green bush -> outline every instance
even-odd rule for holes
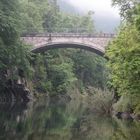
[[[138,114],[136,113],[140,113],[140,101],[139,103],[140,99],[140,95],[135,94],[133,95],[125,95],[121,96],[121,97],[118,102],[113,105],[113,109],[117,112],[132,112]]]
[[[114,101],[114,97],[113,99],[114,95],[113,92],[107,91],[109,90],[104,90],[104,91],[100,89],[96,89],[91,87],[90,91],[87,92],[90,92],[89,100],[91,105],[91,109],[97,113],[102,114],[111,114],[112,110],[112,106]]]

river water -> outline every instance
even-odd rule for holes
[[[44,99],[40,100],[26,104],[0,104],[0,140],[140,140],[140,122],[130,121],[125,121],[111,118],[111,117],[100,116],[100,117],[93,113],[87,112],[85,106],[80,102],[76,100],[72,100],[67,103],[55,99],[53,100]]]

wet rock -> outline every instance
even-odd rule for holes
[[[32,97],[30,92],[29,89],[25,88],[24,84],[13,84],[15,85],[10,86],[12,85],[7,85],[4,90],[3,93],[4,91],[4,97],[0,97],[3,98],[3,100],[1,101],[6,102],[28,102],[34,98]]]
[[[132,118],[130,113],[126,112],[124,112],[121,114],[121,118],[124,119],[132,120],[134,118]]]
[[[120,119],[133,120],[133,118],[129,112],[117,112],[115,116],[119,119]]]
[[[123,112],[118,112],[114,115],[119,119],[121,119],[121,116]]]
[[[140,120],[140,114],[132,114],[131,117],[135,120]]]

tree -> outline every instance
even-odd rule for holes
[[[137,0],[112,0],[112,5],[115,6],[119,6],[120,8],[120,13],[121,17],[124,17],[122,18],[130,21],[133,15],[133,11],[135,6],[138,2]]]
[[[109,58],[109,66],[112,72],[112,85],[117,89],[120,94],[126,94],[124,93],[131,94],[139,94],[140,89],[139,84],[140,86],[140,68],[139,70],[140,64],[140,59],[139,55],[140,53],[139,36],[140,38],[139,33],[135,28],[134,26],[129,26],[122,28],[119,35],[110,45],[107,51],[107,55]]]
[[[131,21],[125,17],[126,19],[126,24],[121,28],[119,33],[116,39],[110,44],[108,49],[107,51],[107,55],[109,58],[109,66],[112,72],[112,85],[117,89],[120,94],[139,94],[140,89],[139,84],[140,86],[140,68],[139,70],[140,64],[140,56],[139,58],[140,51],[140,47],[139,42],[140,44],[139,36],[140,38],[139,31],[139,26],[140,22],[139,18],[140,18],[139,14],[140,10],[140,5],[135,3],[133,4],[137,4],[133,7],[127,9],[131,9],[132,12]],[[120,4],[123,8],[126,3],[130,5],[130,3],[132,3],[135,1],[121,1],[113,0],[118,4]],[[125,9],[122,8],[123,12],[126,12]]]
[[[84,87],[92,86],[93,87],[102,88],[102,89],[106,87],[106,83],[107,79],[106,80],[107,74],[107,72],[105,66],[105,59],[100,57],[93,53],[84,51],[85,50],[82,50],[73,52],[72,53],[72,59],[74,63],[74,73],[76,74],[77,80],[78,78],[81,82],[82,81]]]
[[[20,38],[20,26],[21,28],[20,16],[19,11],[20,11],[19,7],[20,7],[18,0],[1,0],[0,3],[0,49],[1,55],[0,60],[0,64],[1,78],[0,76],[1,80],[3,76],[4,78],[7,73],[7,78],[13,80],[13,79],[17,79],[18,73],[17,75],[17,70],[19,67],[24,68],[26,67],[27,69],[29,62],[27,58],[28,54],[27,52],[28,52],[23,43],[21,43]],[[4,83],[7,80],[5,79],[1,81]],[[22,57],[23,55],[24,57],[24,58]],[[25,64],[25,66],[22,65]],[[1,82],[0,84],[2,84]]]

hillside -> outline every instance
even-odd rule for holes
[[[98,13],[95,10],[95,13],[93,17],[93,18],[95,22],[95,27],[98,32],[102,31],[103,32],[115,32],[115,31],[118,26],[120,22],[120,19],[111,15],[112,14],[108,15],[104,15],[104,12],[102,15]],[[66,0],[58,0],[58,4],[59,4],[61,10],[65,12],[76,14],[83,14],[85,13],[76,7],[72,5]]]

